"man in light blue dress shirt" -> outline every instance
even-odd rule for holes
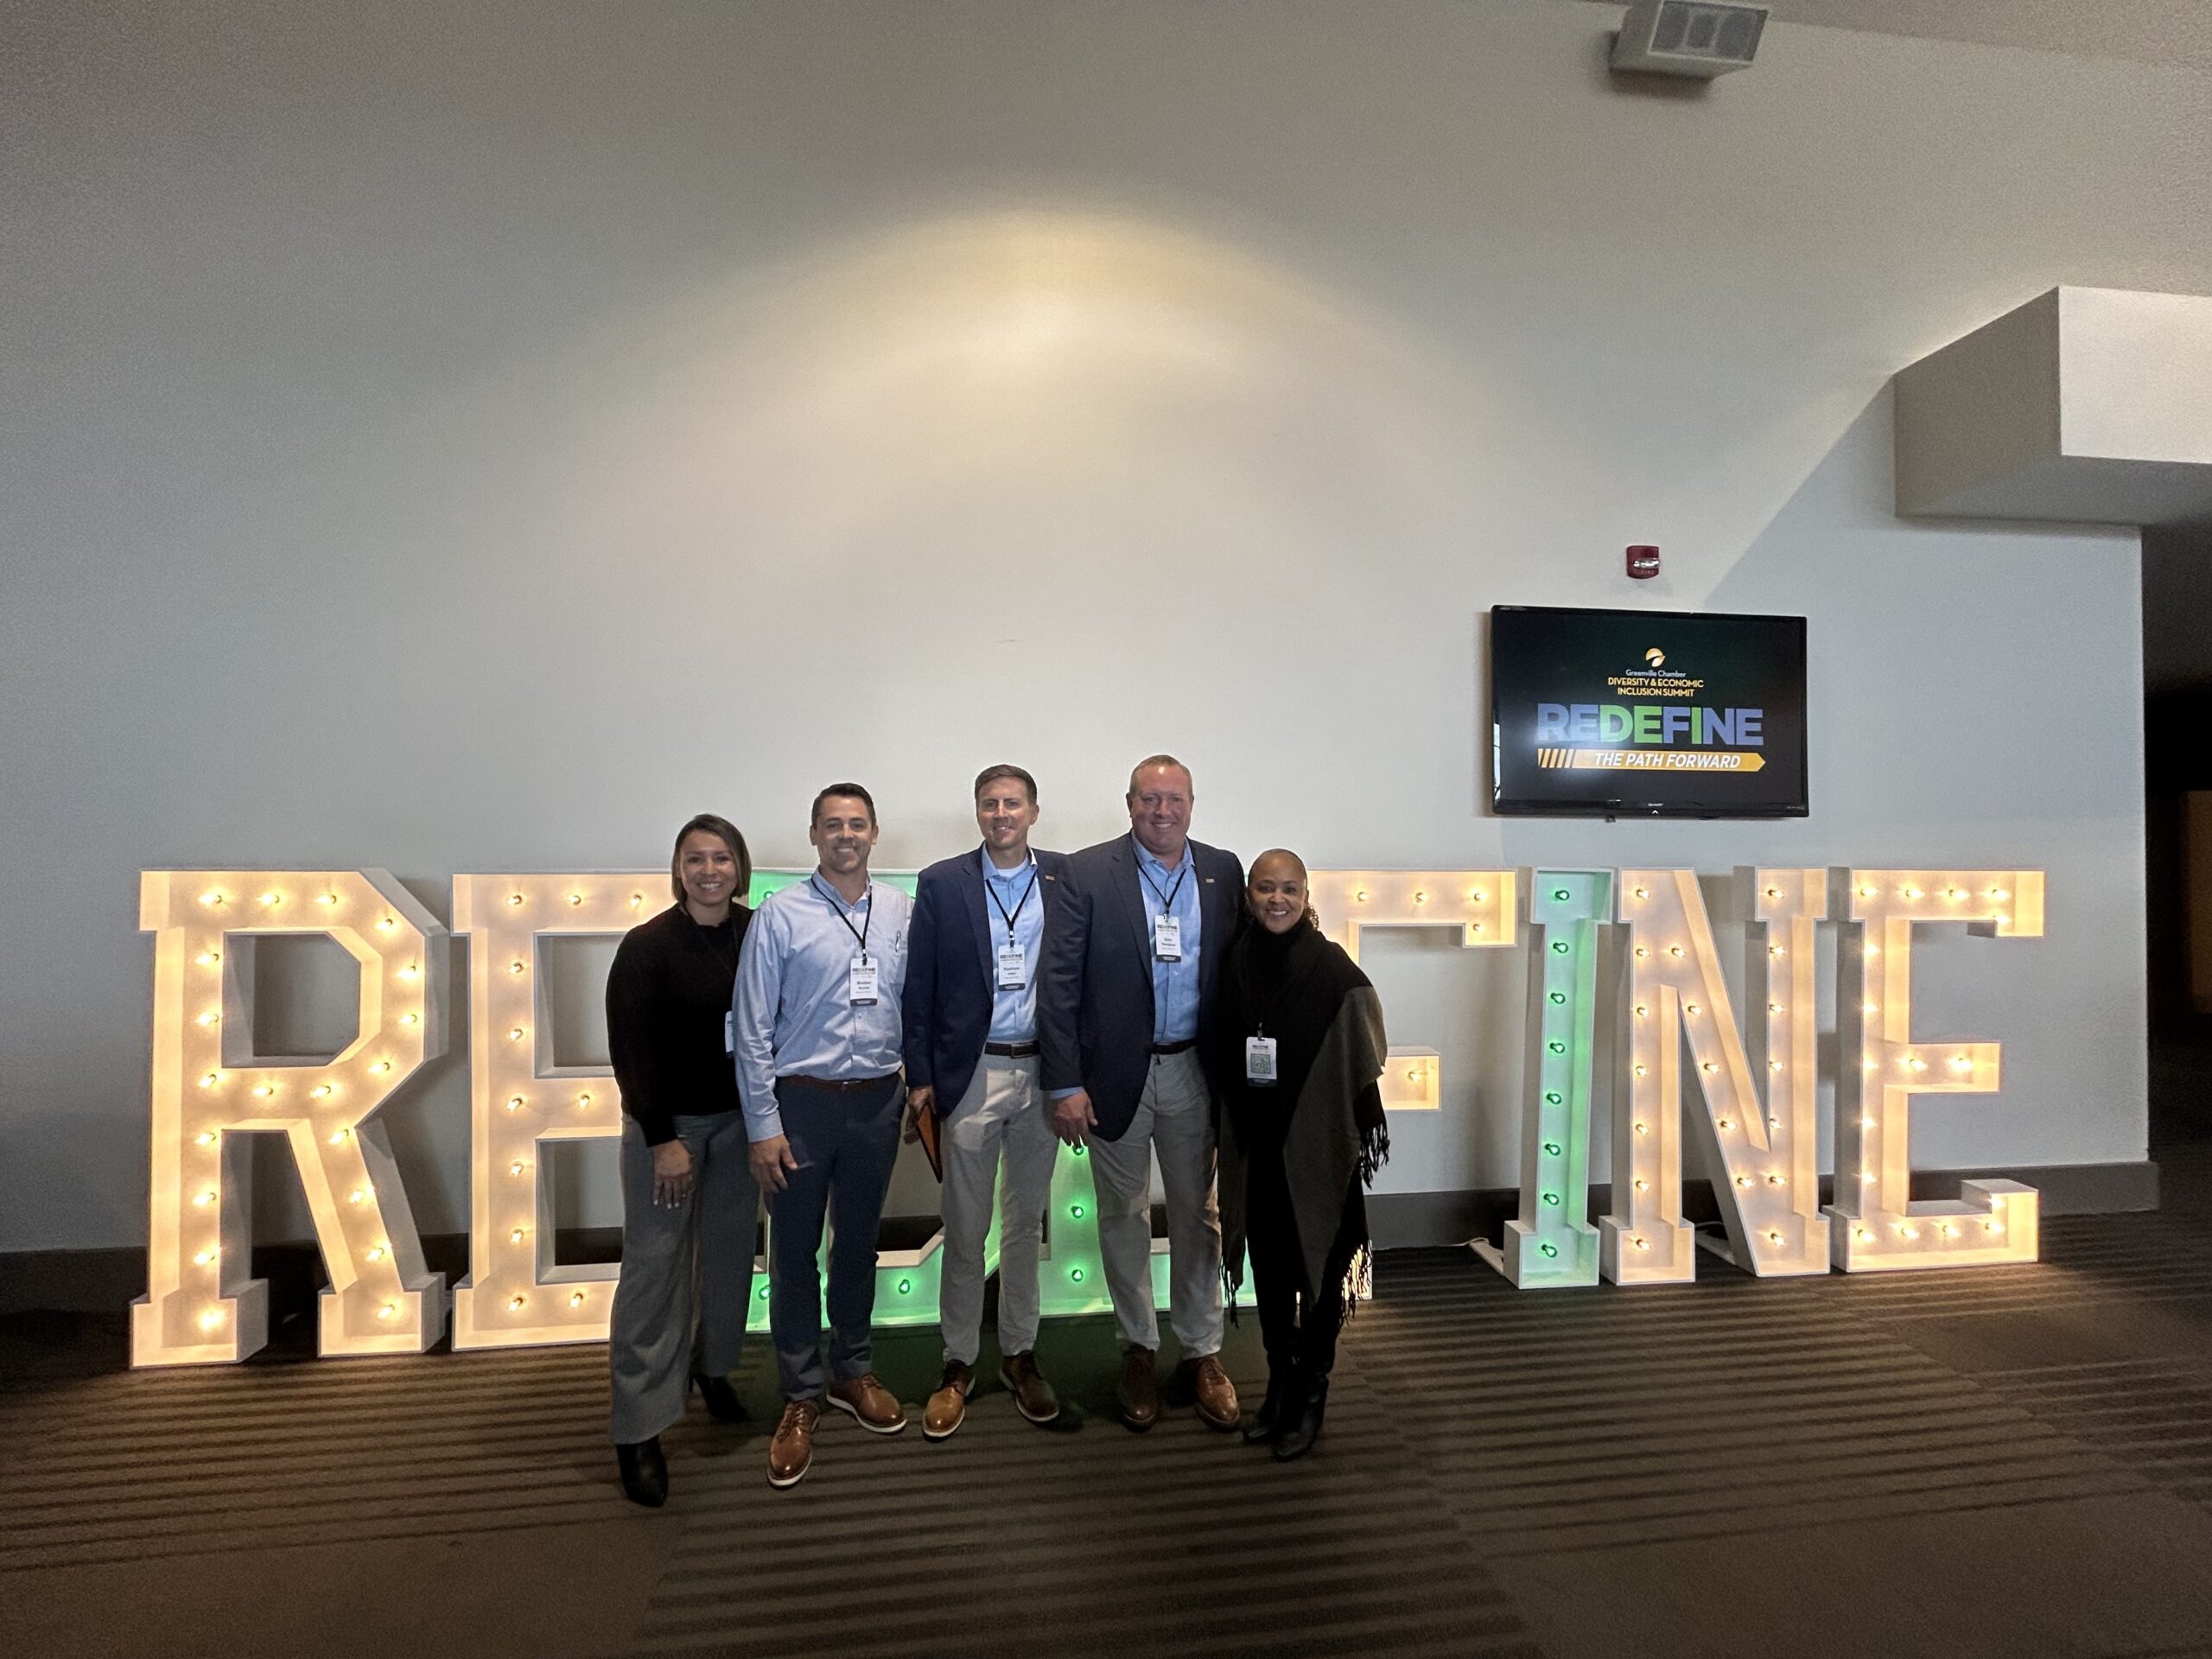
[[[875,1433],[895,1433],[906,1424],[902,1407],[872,1372],[872,1327],[879,1220],[897,1153],[901,1109],[901,1008],[912,900],[902,891],[871,881],[867,863],[879,834],[872,797],[857,783],[825,787],[814,801],[809,834],[821,863],[807,880],[782,889],[764,901],[746,936],[734,995],[732,1047],[754,1174],[768,1199],[771,1330],[785,1408],[769,1448],[769,1481],[779,1489],[795,1484],[810,1466],[815,1427],[825,1398]],[[817,1264],[825,1218],[834,1203],[836,1223],[830,1261],[828,1310],[832,1338],[826,1376],[821,1346],[823,1300]]]

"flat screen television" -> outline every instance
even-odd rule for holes
[[[1500,606],[1491,610],[1490,648],[1493,806],[1500,814],[1536,816],[1668,816],[1722,818],[1803,817],[1808,811],[1806,741],[1806,622],[1802,617]]]

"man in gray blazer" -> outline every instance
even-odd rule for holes
[[[1119,1398],[1128,1426],[1141,1431],[1156,1421],[1158,1326],[1151,1288],[1150,1165],[1157,1154],[1166,1198],[1171,1255],[1170,1320],[1181,1348],[1183,1376],[1203,1421],[1224,1431],[1237,1424],[1237,1396],[1217,1357],[1222,1343],[1221,1237],[1214,1191],[1216,1151],[1211,1088],[1202,1065],[1224,952],[1239,918],[1244,873],[1235,855],[1188,840],[1193,790],[1190,771],[1169,754],[1144,760],[1132,772],[1127,797],[1132,833],[1070,855],[1059,902],[1046,916],[1037,1013],[1044,1088],[1053,1101],[1055,1132],[1089,1157],[1096,1193],[1102,1259],[1125,1351]]]

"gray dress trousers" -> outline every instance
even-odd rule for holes
[[[652,1151],[635,1120],[625,1118],[620,1155],[625,1210],[620,1274],[611,1317],[610,1359],[613,1440],[630,1445],[653,1438],[683,1418],[692,1372],[722,1376],[736,1369],[750,1303],[760,1192],[751,1175],[743,1112],[735,1109],[702,1116],[677,1116],[673,1126],[693,1158],[693,1185],[685,1201],[672,1206],[654,1204]]]

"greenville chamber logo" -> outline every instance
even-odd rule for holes
[[[1665,700],[1535,704],[1535,736],[1537,765],[1546,769],[1654,769],[1757,772],[1764,767],[1763,708],[1709,706],[1702,701],[1707,682],[1696,675],[1667,668],[1667,652],[1656,645],[1643,651],[1642,664],[1606,678],[1605,691],[1622,698]]]
[[[1704,681],[1680,669],[1670,671],[1667,668],[1668,654],[1662,646],[1654,645],[1643,652],[1642,663],[1607,679],[1608,688],[1645,695],[1680,697],[1693,697],[1704,688]]]

